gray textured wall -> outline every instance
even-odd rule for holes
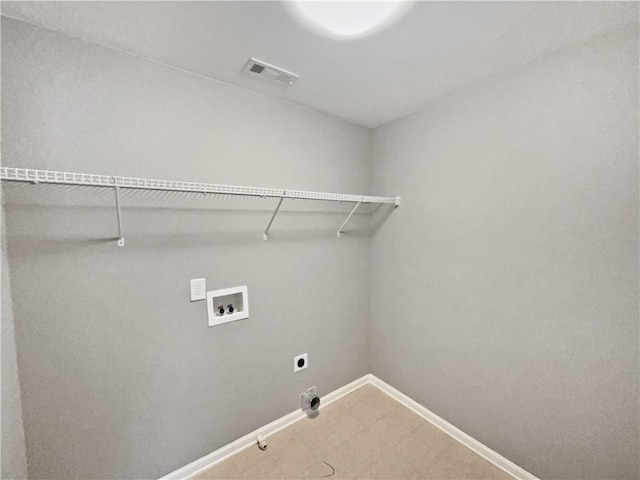
[[[175,194],[124,193],[125,248],[117,248],[113,191],[13,184],[5,187],[5,211],[30,478],[150,478],[165,474],[298,407],[300,391],[315,384],[321,393],[329,392],[368,372],[368,320],[369,239],[356,231],[337,240],[335,233],[349,207],[287,202],[272,228],[272,239],[263,243],[262,233],[276,204],[274,200],[243,200]],[[4,165],[73,171],[285,188],[368,193],[372,131],[304,108],[180,72],[156,64],[3,18],[2,25],[2,153]],[[189,303],[188,279],[206,276],[208,289],[248,284],[252,318],[208,329],[205,302]],[[293,375],[293,355],[309,352],[310,369]]]
[[[7,480],[12,479],[21,479],[27,477],[25,444],[17,364],[14,324],[9,276],[8,259],[6,253],[6,242],[4,220],[4,216],[1,221],[2,225],[1,239],[2,249],[1,266],[2,270],[1,283],[1,370],[0,374],[1,382],[1,424],[0,478]]]
[[[297,407],[297,393],[312,384],[328,392],[367,372],[369,348],[372,371],[473,436],[543,478],[638,478],[638,30],[633,27],[543,59],[516,73],[456,95],[375,131],[374,193],[403,196],[403,206],[388,217],[380,210],[372,248],[360,231],[335,239],[344,211],[293,201],[275,222],[269,243],[260,239],[275,202],[172,194],[124,193],[125,249],[117,249],[112,191],[44,186],[7,185],[4,194],[29,471],[32,478],[156,477],[170,471]],[[176,71],[10,20],[2,19],[2,152],[4,165],[291,188],[368,192],[371,132],[309,110]],[[208,329],[204,302],[188,303],[188,279],[206,275],[209,289],[249,284],[252,319]],[[308,350],[312,367],[298,376],[291,373],[291,356]]]
[[[503,455],[543,478],[639,478],[638,414],[638,148],[638,28],[633,26],[535,62],[522,70],[443,100],[422,111],[376,130],[373,189],[379,194],[402,194],[403,205],[381,228],[372,241],[372,372]]]

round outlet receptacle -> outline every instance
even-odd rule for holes
[[[294,372],[297,372],[306,369],[308,366],[308,355],[309,354],[305,353],[294,357]]]

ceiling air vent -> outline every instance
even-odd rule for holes
[[[254,58],[250,58],[248,62],[244,66],[243,70],[252,75],[260,76],[264,79],[272,81],[288,86],[293,84],[299,77],[298,75]]]

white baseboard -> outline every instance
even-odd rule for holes
[[[428,409],[372,374],[368,374],[368,382],[377,387],[385,393],[411,410],[471,450],[491,463],[519,480],[540,480],[536,477],[522,468],[491,449],[443,419]]]
[[[366,384],[370,384],[376,387],[426,420],[497,467],[503,470],[519,480],[538,480],[536,477],[491,449],[460,430],[415,401],[372,374],[368,374],[328,394],[321,398],[321,409]],[[290,413],[187,465],[164,476],[159,480],[186,480],[239,452],[256,444],[258,436],[267,437],[274,434],[307,416],[301,409]]]
[[[306,417],[306,413],[298,409],[230,443],[211,453],[192,462],[185,466],[162,477],[161,480],[186,480],[239,452],[256,444],[258,435],[266,438],[274,434],[296,422]],[[320,409],[330,404],[366,384],[370,383],[367,375],[366,375],[322,397]]]

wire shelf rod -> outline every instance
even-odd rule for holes
[[[121,189],[131,189],[154,190],[230,195],[296,199],[325,201],[399,205],[400,197],[389,197],[373,196],[281,189],[214,184],[138,178],[132,177],[119,177],[104,175],[6,167],[0,167],[0,179],[5,181],[73,185],[104,187],[113,187],[117,186]]]
[[[268,234],[272,224],[281,206],[284,199],[284,197],[281,197],[273,214],[263,234],[263,240],[268,240]]]

